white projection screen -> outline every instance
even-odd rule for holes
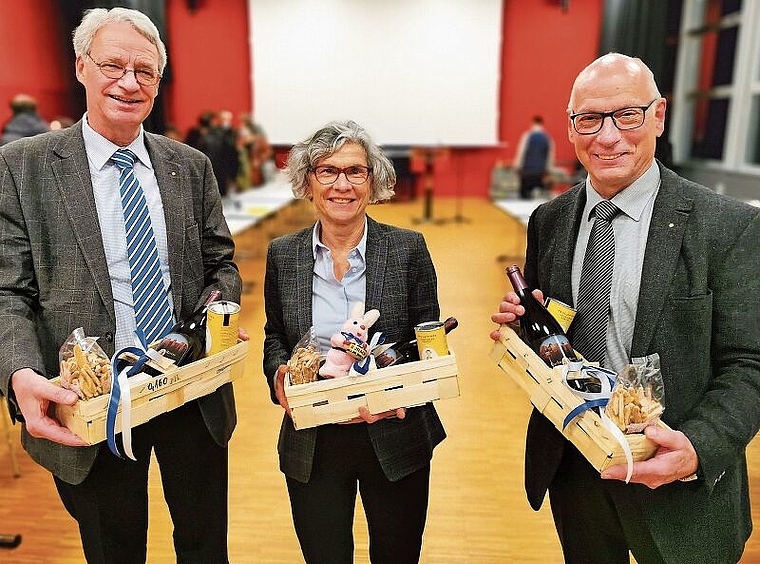
[[[249,0],[254,120],[263,127],[273,145],[289,145],[303,139],[331,119],[353,119],[368,129],[374,140],[383,145],[422,146],[490,146],[498,144],[498,115],[501,54],[502,0]]]

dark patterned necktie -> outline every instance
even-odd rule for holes
[[[119,149],[112,155],[112,160],[120,170],[120,179],[119,186],[125,224],[128,258],[130,267],[135,315],[138,336],[145,346],[164,335],[172,326],[172,314],[168,298],[168,293],[162,277],[158,251],[150,218],[149,211],[143,190],[134,173],[135,154],[128,149]]]
[[[604,365],[606,354],[606,339],[610,309],[610,294],[615,254],[614,232],[611,222],[620,210],[611,201],[603,200],[594,207],[595,217],[587,247],[582,268],[577,304],[577,313],[573,325],[573,345],[587,360]]]

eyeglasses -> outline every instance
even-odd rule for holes
[[[349,183],[353,185],[359,185],[366,182],[371,171],[370,167],[359,165],[355,165],[343,168],[327,165],[322,165],[311,168],[318,182],[324,185],[329,185],[337,182],[340,174],[344,174]]]
[[[600,131],[603,125],[605,118],[610,117],[614,125],[620,130],[631,130],[642,126],[645,120],[646,111],[650,108],[653,103],[659,99],[659,97],[654,99],[648,104],[644,106],[637,106],[618,109],[611,112],[583,113],[571,114],[570,118],[577,133],[584,135],[589,135],[594,134]]]
[[[139,84],[146,86],[152,86],[157,84],[163,76],[149,67],[136,68],[130,69],[118,63],[112,61],[99,63],[94,60],[88,51],[86,54],[103,75],[110,79],[121,79],[129,71],[133,72],[136,80]]]

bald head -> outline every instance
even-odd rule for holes
[[[652,72],[641,59],[617,53],[609,53],[597,59],[580,72],[574,83],[568,106],[570,113],[578,112],[577,106],[580,95],[591,90],[608,96],[621,93],[626,90],[635,91],[650,99],[661,97]]]
[[[25,94],[16,94],[10,102],[10,107],[14,114],[17,114],[25,112],[34,112],[37,106],[36,101],[32,96]]]

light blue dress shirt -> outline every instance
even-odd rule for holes
[[[136,327],[130,270],[126,245],[126,238],[119,186],[120,171],[110,158],[119,147],[93,130],[88,124],[85,112],[82,128],[103,244],[113,293],[116,322],[115,349],[119,350],[127,346],[141,346],[135,334]],[[143,189],[149,210],[165,285],[168,291],[171,287],[165,219],[163,206],[156,177],[144,141],[144,134],[141,126],[140,134],[127,148],[137,155],[134,172]],[[169,290],[169,301],[173,311],[172,295]]]
[[[320,241],[321,227],[319,221],[315,224],[312,236],[312,247],[315,258],[312,294],[312,324],[315,330],[321,352],[325,353],[331,348],[330,337],[340,331],[343,324],[348,318],[351,309],[356,302],[366,302],[366,258],[367,222],[365,217],[364,233],[357,246],[348,253],[350,268],[339,282],[334,275],[334,263],[331,251]]]
[[[629,363],[638,303],[642,268],[654,203],[660,184],[660,169],[654,161],[648,170],[629,186],[610,199],[622,211],[611,221],[615,237],[615,257],[610,299],[611,309],[606,341],[607,357],[605,366],[618,372]],[[582,266],[594,218],[591,214],[593,207],[603,199],[594,189],[589,178],[586,182],[586,202],[577,239],[572,269],[572,288],[574,303],[577,303]]]

